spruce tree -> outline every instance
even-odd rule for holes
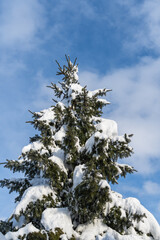
[[[119,177],[125,177],[127,173],[134,173],[134,168],[126,164],[120,164],[117,160],[129,157],[133,153],[133,149],[129,145],[132,135],[118,136],[116,122],[102,118],[102,108],[110,103],[103,98],[110,89],[99,89],[94,91],[90,91],[80,85],[78,78],[78,66],[75,59],[73,64],[68,56],[66,58],[67,64],[62,67],[58,63],[58,70],[57,75],[62,77],[62,81],[57,84],[51,83],[50,87],[54,92],[55,97],[54,104],[51,108],[43,110],[39,112],[31,112],[33,121],[29,121],[40,133],[30,138],[30,143],[22,149],[22,152],[18,160],[7,160],[4,167],[9,169],[13,172],[20,172],[24,174],[24,178],[16,179],[5,179],[0,181],[1,187],[7,187],[11,194],[14,190],[18,194],[15,200],[17,204],[16,208],[11,217],[6,221],[1,221],[0,226],[0,232],[6,235],[6,239],[12,239],[19,234],[17,239],[47,239],[51,240],[62,239],[79,239],[82,232],[78,230],[79,226],[91,224],[100,218],[102,224],[120,234],[124,235],[134,231],[137,235],[146,234],[153,236],[149,229],[147,233],[140,230],[138,223],[144,221],[147,217],[145,213],[139,211],[135,212],[120,205],[121,196],[111,190],[110,183],[117,184]],[[46,227],[45,218],[46,211],[50,212],[61,211],[69,214],[73,228],[73,234],[67,234],[64,228],[59,226],[54,228]],[[23,235],[19,230],[26,229]]]

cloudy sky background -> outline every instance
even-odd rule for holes
[[[56,77],[57,66],[55,62],[56,58],[63,66],[65,62],[64,55],[69,54],[72,59],[78,57],[80,82],[92,89],[107,87],[114,90],[108,94],[107,99],[112,103],[104,110],[104,116],[117,121],[120,134],[127,133],[134,133],[132,144],[135,154],[127,162],[135,167],[139,172],[122,180],[113,188],[127,197],[131,196],[138,198],[147,209],[152,212],[160,224],[160,125],[159,121],[160,117],[160,2],[156,0],[98,0],[56,0],[52,1],[32,0],[1,0],[0,5],[0,110],[1,114],[0,121],[0,142],[1,146],[0,157],[0,163],[8,159],[17,159],[23,146],[28,144],[29,137],[34,135],[34,131],[30,125],[24,122],[31,119],[28,109],[38,111],[48,107],[52,104],[52,91],[45,87],[51,82],[56,82],[60,79]],[[15,194],[9,195],[7,189],[0,189],[0,218],[4,219],[10,215],[14,207],[14,200]],[[16,177],[0,165],[0,179]]]

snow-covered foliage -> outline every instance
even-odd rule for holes
[[[72,190],[73,190],[82,182],[84,174],[85,166],[85,164],[81,164],[83,165],[79,165],[75,167],[73,174],[73,183]]]
[[[49,231],[51,228],[53,232],[54,232],[56,228],[60,228],[66,234],[69,239],[71,238],[74,233],[75,236],[76,232],[73,230],[73,226],[72,221],[71,219],[69,210],[66,208],[49,208],[45,210],[42,215],[42,219],[41,222],[45,229]]]
[[[127,230],[127,227],[123,233],[124,234],[128,235],[132,234],[135,235],[137,231],[138,232],[146,234],[153,236],[154,239],[159,239],[160,237],[160,229],[159,225],[151,213],[141,205],[139,201],[135,198],[129,198],[123,199],[121,194],[115,193],[117,192],[112,192],[111,194],[112,202],[110,203],[106,203],[105,215],[107,216],[112,208],[115,207],[120,210],[121,216],[121,218],[126,218],[127,213],[128,215],[128,224],[130,220],[130,226]],[[131,215],[135,215],[135,219],[132,219]],[[143,218],[138,219],[138,216],[144,216]]]
[[[0,240],[10,240],[21,239],[28,240],[35,239],[55,240],[59,239],[64,240],[158,240],[160,239],[160,229],[159,225],[151,213],[144,208],[137,199],[133,198],[124,199],[121,195],[113,191],[110,186],[110,183],[114,184],[118,182],[119,177],[125,177],[127,173],[134,173],[134,168],[126,164],[120,164],[117,160],[128,157],[134,152],[130,146],[131,136],[126,134],[119,136],[116,122],[108,119],[102,118],[102,108],[110,103],[105,99],[101,98],[110,90],[106,89],[100,89],[93,91],[88,91],[86,87],[82,87],[78,81],[78,68],[75,62],[72,64],[69,58],[67,58],[68,65],[62,68],[58,63],[59,69],[58,75],[63,75],[63,79],[59,86],[52,83],[51,87],[54,91],[56,98],[54,106],[39,112],[32,113],[33,119],[30,123],[41,133],[30,138],[30,143],[22,149],[21,155],[17,161],[13,160],[6,162],[5,167],[15,172],[22,172],[25,178],[15,179],[5,179],[0,181],[2,187],[6,186],[11,192],[15,190],[18,194],[16,199],[17,205],[12,214],[8,220],[0,222]]]
[[[9,240],[15,240],[19,239],[19,236],[24,236],[24,235],[28,236],[26,235],[31,232],[31,233],[34,232],[38,232],[39,230],[35,227],[34,227],[32,223],[27,224],[25,227],[20,228],[18,231],[12,232],[8,232],[5,236],[6,239]]]
[[[38,186],[34,186],[30,187],[25,191],[21,200],[17,205],[13,213],[15,215],[19,215],[19,214],[21,210],[25,211],[29,202],[31,202],[35,203],[39,198],[41,201],[44,195],[46,196],[50,194],[52,194],[53,199],[56,200],[56,195],[55,193],[49,186],[45,185],[36,185]]]

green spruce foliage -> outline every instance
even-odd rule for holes
[[[11,218],[15,218],[18,222],[21,216],[24,216],[25,222],[26,224],[32,222],[34,226],[38,228],[39,230],[41,227],[41,223],[40,223],[42,215],[42,212],[47,208],[51,208],[56,206],[56,204],[54,200],[53,199],[52,194],[50,194],[46,196],[45,194],[42,199],[42,200],[37,199],[37,201],[33,202],[29,202],[25,210],[21,210],[19,214],[20,215],[12,215]]]
[[[105,89],[101,89],[94,91],[90,91],[80,85],[77,74],[78,66],[75,61],[71,63],[70,58],[66,56],[67,64],[62,67],[58,64],[58,76],[62,77],[62,81],[58,84],[51,83],[50,87],[54,92],[55,97],[53,106],[48,110],[44,110],[37,113],[31,112],[33,120],[28,122],[40,133],[30,138],[30,144],[22,150],[22,154],[18,160],[7,160],[4,167],[9,169],[13,172],[20,172],[24,174],[24,179],[5,179],[0,181],[0,186],[8,188],[10,192],[17,192],[16,202],[21,202],[27,190],[36,185],[47,185],[54,191],[56,198],[56,202],[51,194],[45,195],[40,199],[34,201],[30,201],[26,207],[19,212],[19,215],[14,215],[10,218],[9,223],[0,222],[0,230],[4,233],[10,230],[16,230],[12,219],[16,218],[17,223],[22,215],[24,220],[22,227],[30,222],[42,232],[33,232],[25,236],[27,240],[46,239],[46,235],[43,232],[44,227],[41,223],[42,212],[47,208],[60,207],[67,207],[70,211],[73,223],[75,227],[82,223],[93,222],[95,218],[102,218],[107,225],[122,234],[125,228],[130,228],[134,216],[130,216],[127,212],[125,218],[121,216],[121,212],[119,208],[113,207],[107,216],[104,215],[105,204],[112,201],[109,183],[116,184],[120,176],[125,177],[127,173],[132,173],[135,171],[133,167],[123,164],[118,164],[118,159],[129,157],[134,152],[129,145],[132,136],[126,134],[121,138],[108,135],[104,131],[103,127],[100,128],[102,120],[103,107],[109,103],[102,98],[111,90]],[[80,166],[84,166],[82,180],[78,185],[74,187],[75,182],[74,177],[75,172]],[[59,240],[62,233],[59,229],[54,233],[49,231],[48,236],[50,240]],[[55,161],[61,155],[62,162]]]
[[[62,238],[60,237],[63,233],[64,234],[62,230],[58,228],[56,228],[54,233],[50,231],[51,232],[33,232],[28,234],[26,240],[59,240]]]
[[[145,218],[146,216],[144,213],[143,215],[137,214],[133,214],[127,211],[125,211],[125,216],[123,216],[121,209],[121,207],[113,206],[115,207],[112,207],[107,215],[104,220],[104,223],[108,226],[115,230],[121,234],[125,234],[127,229],[129,229],[132,225],[133,227],[133,220],[138,222],[142,220],[143,220],[144,216]],[[139,235],[143,234],[142,232],[138,232]],[[137,231],[139,231],[136,228],[134,229]]]
[[[4,221],[0,220],[0,232],[3,234],[5,234],[12,229],[12,223],[7,221]]]

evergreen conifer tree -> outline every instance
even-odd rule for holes
[[[0,186],[9,188],[10,193],[14,191],[18,193],[16,199],[17,205],[12,215],[8,220],[0,222],[0,232],[6,235],[6,239],[25,239],[30,240],[42,239],[46,240],[67,239],[87,239],[92,240],[93,238],[82,237],[83,233],[83,226],[89,224],[101,222],[103,229],[101,235],[106,233],[109,228],[121,235],[128,235],[132,233],[154,238],[151,228],[143,231],[139,223],[145,222],[148,216],[144,210],[139,210],[139,202],[132,199],[125,202],[120,195],[111,190],[110,183],[117,184],[119,177],[125,177],[127,173],[134,173],[134,168],[126,164],[120,164],[117,160],[129,157],[133,153],[133,149],[129,146],[131,135],[118,136],[116,122],[102,118],[102,110],[109,102],[101,98],[110,90],[106,89],[100,89],[93,91],[89,91],[86,86],[82,87],[78,80],[78,66],[75,61],[73,64],[68,56],[66,58],[68,64],[61,67],[58,62],[58,75],[62,76],[62,81],[58,84],[51,83],[50,89],[53,89],[55,97],[53,106],[40,112],[31,112],[33,119],[30,123],[38,130],[40,134],[30,138],[30,144],[26,146],[22,149],[22,153],[18,160],[7,160],[4,167],[9,169],[14,172],[20,172],[24,174],[24,178],[16,179],[5,179],[0,181]],[[132,204],[138,207],[134,211],[131,207]],[[96,239],[106,239],[98,237],[99,231]],[[154,220],[154,224],[158,223]]]

